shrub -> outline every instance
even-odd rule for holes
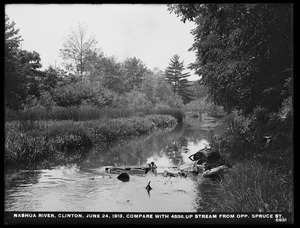
[[[5,120],[6,122],[11,121],[18,119],[19,115],[20,115],[19,112],[20,111],[16,111],[10,108],[6,107],[5,108]]]
[[[184,118],[185,118],[185,114],[182,110],[174,108],[158,108],[160,109],[156,109],[145,111],[149,114],[162,115],[168,115],[172,116],[180,123],[182,123]]]
[[[144,109],[151,108],[153,105],[151,101],[147,98],[146,94],[135,89],[134,88],[131,92],[126,94],[126,96],[127,106],[132,109],[140,109],[140,108]]]
[[[220,152],[229,155],[232,159],[239,160],[257,158],[266,160],[266,158],[278,158],[282,156],[282,151],[290,151],[285,149],[291,145],[293,140],[293,130],[289,119],[283,119],[276,113],[268,113],[263,109],[257,108],[253,115],[246,117],[241,116],[224,118],[224,121],[228,123],[228,130],[218,138],[214,139],[213,143],[215,147],[220,149]],[[267,147],[264,138],[266,136],[270,136],[271,140]],[[285,157],[291,157],[287,153]]]

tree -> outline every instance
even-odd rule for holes
[[[88,86],[84,83],[78,82],[74,82],[76,83],[71,83],[54,88],[53,91],[52,95],[54,100],[58,106],[67,107],[73,106],[77,106],[81,105],[84,100],[87,100],[93,98],[93,93],[89,86]]]
[[[71,69],[75,71],[78,77],[79,76],[82,83],[83,79],[84,73],[86,71],[86,67],[91,58],[94,54],[95,50],[95,46],[98,42],[92,37],[87,37],[87,27],[81,24],[78,24],[77,29],[78,30],[71,29],[71,33],[68,37],[66,41],[64,42],[63,47],[60,51],[61,51],[62,57],[66,60],[70,60],[72,63],[66,66]]]
[[[55,68],[55,69],[51,66],[49,66],[47,70],[46,68],[42,73],[40,84],[40,86],[41,90],[49,92],[53,89],[59,85],[59,83],[63,83],[64,79],[64,77],[65,71],[64,73],[61,69]]]
[[[36,52],[35,51],[31,52],[24,50],[19,50],[17,53],[17,61],[20,75],[26,88],[26,96],[31,95],[38,97],[40,96],[42,82],[43,76],[43,72],[38,69],[42,67],[40,63],[41,59],[40,60],[40,55]]]
[[[144,75],[149,72],[147,68],[143,62],[135,57],[131,58],[128,58],[123,62],[122,67],[122,76],[125,88],[124,88],[126,92],[130,92],[134,87],[139,87],[141,86]]]
[[[229,112],[234,108],[246,114],[250,114],[256,107],[260,106],[266,108],[269,112],[278,111],[285,99],[291,95],[292,64],[293,49],[292,44],[292,4],[265,4],[185,4],[169,5],[169,10],[181,16],[182,21],[190,20],[195,22],[196,28],[192,31],[194,36],[194,43],[190,50],[196,51],[196,62],[190,66],[202,79],[202,83],[208,87],[209,93],[215,103],[219,105],[223,105]]]
[[[147,99],[147,95],[143,92],[139,91],[136,87],[133,89],[128,93],[126,93],[126,95],[127,107],[128,107],[135,110],[142,109],[147,108],[145,109],[153,107],[153,105],[149,99]]]
[[[124,81],[122,79],[122,65],[113,57],[103,57],[101,58],[100,58],[96,66],[97,75],[98,77],[97,81],[101,83],[100,84],[108,89],[113,91],[117,93],[123,94],[125,91]]]
[[[206,87],[204,85],[200,84],[200,80],[198,80],[194,82],[193,85],[192,90],[194,94],[195,98],[203,98],[207,96],[208,95],[208,91]]]
[[[5,70],[4,74],[5,78],[5,106],[11,108],[16,109],[20,107],[21,103],[26,97],[26,88],[22,79],[19,71],[19,67],[17,59],[17,54],[19,49],[20,43],[22,39],[20,35],[18,35],[20,29],[15,29],[15,23],[10,21],[9,16],[5,15],[5,54],[4,58],[5,66]]]
[[[42,66],[40,62],[41,61],[39,53],[32,51],[21,50],[19,47],[22,40],[20,35],[18,35],[20,29],[15,29],[15,23],[10,21],[9,17],[6,14],[5,19],[5,106],[14,109],[20,109],[24,103],[28,101],[27,97],[39,97],[44,88],[43,87],[43,82],[47,75],[43,72],[39,70]]]
[[[182,100],[180,96],[176,94],[174,94],[172,90],[171,85],[166,82],[165,77],[165,76],[162,71],[154,69],[153,71],[148,73],[144,75],[142,83],[139,89],[141,93],[145,94],[147,100],[151,102],[153,108],[154,107],[178,107],[182,106]]]
[[[184,67],[184,61],[180,62],[179,59],[179,55],[174,55],[172,58],[170,63],[165,72],[167,81],[172,87],[174,94],[176,93],[182,97],[183,101],[185,104],[189,102],[193,99],[193,95],[189,88],[191,85],[187,79],[186,78],[190,76],[189,73],[183,73]]]

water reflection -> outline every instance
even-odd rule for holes
[[[201,122],[191,120],[182,125],[178,125],[174,130],[167,132],[158,132],[149,136],[145,136],[118,143],[107,149],[91,148],[84,160],[78,163],[34,171],[24,171],[13,176],[5,191],[5,210],[46,211],[121,211],[186,212],[195,212],[197,207],[195,200],[197,196],[196,191],[197,178],[165,177],[161,174],[165,171],[184,163],[191,163],[188,157],[192,154],[205,147],[210,141],[212,133],[206,126],[201,127]],[[126,182],[119,181],[116,174],[105,174],[105,166],[143,166],[153,161],[157,165],[158,176],[151,173],[144,175],[130,175],[130,181]],[[145,189],[149,184],[151,188]]]
[[[207,130],[199,129],[194,122],[190,122],[183,125],[179,125],[172,131],[167,133],[163,132],[157,133],[150,136],[142,137],[125,142],[120,142],[114,145],[112,148],[106,149],[93,148],[89,153],[85,160],[80,165],[82,170],[91,169],[101,166],[135,166],[148,165],[146,164],[154,160],[157,164],[164,163],[163,165],[177,166],[190,160],[186,159],[192,154],[205,147],[210,141],[212,132]]]

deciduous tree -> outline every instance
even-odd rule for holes
[[[150,73],[149,72],[147,68],[143,62],[135,57],[131,58],[127,58],[122,64],[122,76],[126,92],[129,92],[135,87],[139,88],[141,86],[143,78],[146,74],[146,73]]]
[[[68,36],[66,40],[63,44],[63,48],[61,49],[60,49],[62,56],[65,60],[70,60],[72,64],[68,64],[68,67],[75,72],[79,76],[81,81],[83,81],[84,72],[86,71],[86,67],[91,58],[94,54],[96,47],[97,42],[93,36],[89,37],[88,38],[87,31],[87,26],[80,24],[79,23],[76,29],[71,29],[71,33]]]
[[[202,82],[209,88],[209,92],[215,103],[224,106],[229,111],[235,108],[241,111],[245,114],[249,114],[258,106],[264,107],[271,112],[279,110],[283,100],[291,95],[292,65],[293,48],[292,41],[292,31],[293,25],[292,21],[293,11],[291,4],[282,4],[260,3],[258,4],[178,4],[169,6],[169,10],[174,12],[181,17],[183,21],[189,20],[195,22],[196,27],[192,32],[194,36],[194,43],[190,49],[196,52],[197,57],[195,62],[191,67],[198,75],[202,77]]]

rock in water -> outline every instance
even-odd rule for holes
[[[124,182],[128,182],[130,178],[128,173],[121,173],[117,178],[122,181]]]

